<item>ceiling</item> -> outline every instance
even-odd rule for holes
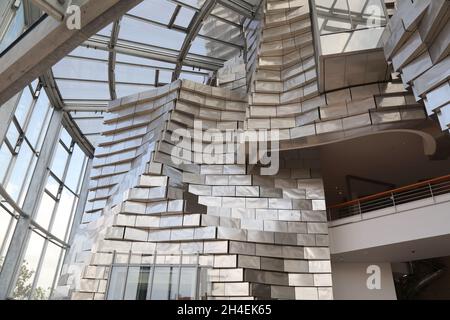
[[[109,101],[169,83],[176,79],[187,79],[202,83],[206,82],[211,72],[218,70],[228,60],[244,51],[244,44],[243,26],[254,18],[262,0],[218,0],[214,1],[196,0],[144,0],[141,4],[132,9],[119,20],[111,24],[91,37],[80,46],[52,67],[53,78],[64,109],[69,113],[88,140],[94,146],[101,129],[103,113]]]

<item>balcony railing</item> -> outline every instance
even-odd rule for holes
[[[364,197],[340,204],[328,207],[327,212],[329,221],[331,221],[347,217],[383,209],[391,207],[396,207],[402,204],[424,199],[431,198],[444,194],[450,193],[450,175],[444,176],[421,182],[388,191]]]

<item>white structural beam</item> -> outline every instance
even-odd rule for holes
[[[67,23],[48,17],[28,32],[12,47],[0,57],[0,106],[29,83],[38,77],[91,36],[118,18],[141,2],[143,0],[74,0],[71,5],[77,5],[80,9],[80,28],[71,30]],[[67,16],[66,18],[73,19],[73,16]]]
[[[61,21],[64,20],[65,15],[67,7],[67,3],[70,1],[62,0],[32,0],[33,3],[42,10],[57,20]]]

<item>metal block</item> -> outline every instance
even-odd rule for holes
[[[170,240],[172,241],[189,240],[193,240],[194,238],[194,229],[192,228],[184,228],[180,229],[174,229],[170,231],[171,235],[170,236]]]
[[[295,299],[300,300],[318,300],[318,289],[314,287],[296,287],[295,290]]]
[[[260,256],[275,257],[281,257],[283,256],[282,251],[282,247],[280,246],[274,245],[256,244],[256,255]]]
[[[256,256],[242,255],[238,255],[238,267],[241,268],[260,269],[261,267],[261,258]]]
[[[314,274],[314,286],[319,287],[331,287],[332,285],[332,278],[331,274]]]
[[[311,260],[319,260],[330,259],[330,252],[329,248],[315,247],[305,247],[304,250],[305,258]]]
[[[245,207],[248,208],[259,209],[268,207],[268,200],[263,198],[246,198],[245,201]]]
[[[327,218],[326,211],[322,211],[306,210],[302,210],[302,221],[315,222],[326,222],[327,220]]]
[[[212,188],[211,186],[203,185],[198,185],[190,184],[189,187],[189,192],[196,195],[207,196],[212,196]]]
[[[204,245],[204,253],[227,253],[228,251],[228,242],[226,241],[212,241],[208,242],[205,242]]]
[[[261,269],[265,270],[278,271],[284,271],[284,261],[283,259],[269,258],[265,257],[261,257]]]
[[[208,185],[224,185],[235,184],[233,183],[229,183],[229,176],[225,175],[207,175],[205,179],[205,183]]]
[[[236,196],[241,197],[259,197],[259,186],[236,186]]]
[[[221,282],[235,282],[244,281],[244,270],[242,269],[220,269],[219,276]]]
[[[275,233],[275,244],[292,245],[297,245],[297,236],[296,234],[288,233]]]
[[[333,300],[333,288],[331,287],[319,287],[318,290],[319,300]]]
[[[225,295],[228,296],[247,296],[250,294],[249,289],[249,284],[245,282],[243,283],[225,283]]]
[[[329,260],[325,260],[327,261],[310,261],[308,262],[309,268],[309,272],[314,273],[331,273],[331,264]]]
[[[304,251],[302,247],[293,246],[289,246],[283,245],[282,248],[282,255],[284,258],[297,259],[303,259],[304,257]]]
[[[301,200],[295,199],[290,201],[292,201],[292,207],[293,209],[302,210],[312,210],[313,207],[312,204],[311,200]]]
[[[125,230],[124,239],[132,240],[137,241],[147,241],[148,236],[148,232],[144,230],[131,228],[127,227]]]
[[[307,233],[307,227],[306,223],[300,222],[293,222],[289,221],[290,222],[287,222],[288,229],[287,227],[287,232],[294,233]]]
[[[292,200],[288,199],[269,199],[269,208],[276,209],[293,209],[292,202]]]
[[[278,220],[278,210],[274,209],[256,209],[255,214],[256,214],[256,218],[264,220]]]
[[[148,237],[148,241],[156,241],[154,242],[161,241],[166,241],[170,240],[170,232],[167,231],[169,230],[159,230],[155,231],[150,231]]]
[[[291,300],[295,299],[295,291],[294,287],[282,286],[271,286],[271,298],[274,299],[287,299]]]
[[[275,221],[265,220],[264,223],[264,229],[265,231],[282,232],[287,232],[288,228],[287,229],[288,224],[287,222],[279,221]]]
[[[263,229],[263,220],[249,219],[241,219],[241,228],[244,229],[251,230],[262,231]]]
[[[255,255],[256,253],[256,244],[252,243],[242,242],[230,241],[229,250],[230,253],[235,254]]]
[[[238,229],[222,227],[218,227],[217,230],[217,238],[219,239],[223,239],[241,241],[246,241],[247,239],[247,231]]]
[[[275,239],[274,233],[272,232],[262,231],[248,230],[247,233],[247,241],[251,242],[270,243],[274,243]]]
[[[173,216],[162,216],[160,219],[160,226],[161,228],[174,227],[181,227],[183,224],[183,216],[181,215],[175,215],[177,216],[171,215]]]
[[[233,197],[237,195],[236,192],[236,187],[234,186],[213,186],[212,189],[212,195],[214,196]]]
[[[245,198],[241,198],[233,197],[232,198],[228,197],[224,197],[222,200],[222,205],[223,207],[232,208],[245,208]]]
[[[290,273],[289,276],[289,285],[291,286],[306,287],[310,287],[315,285],[314,282],[313,274],[294,274]]]
[[[308,233],[313,234],[328,234],[328,224],[326,223],[322,223],[308,222],[307,225]]]
[[[329,236],[327,235],[321,235],[317,234],[315,235],[316,241],[316,245],[319,246],[324,246],[328,247],[329,245]]]
[[[305,199],[306,197],[306,191],[302,189],[284,188],[283,191],[283,198],[288,199]]]
[[[241,186],[248,186],[252,185],[252,176],[248,175],[232,175],[230,176],[229,177],[229,183],[230,185]]]
[[[278,210],[278,219],[284,221],[301,221],[301,214],[300,210]]]

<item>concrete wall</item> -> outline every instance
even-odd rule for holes
[[[333,222],[333,227],[330,228],[330,248],[332,254],[348,252],[420,239],[436,237],[450,234],[450,203],[448,200],[449,194],[436,197],[436,202],[444,201],[433,205],[433,201],[431,198],[413,202],[397,206],[398,211],[406,210],[395,214],[389,214],[388,210],[395,210],[393,207],[365,214],[363,221],[351,223],[351,219],[359,219],[359,216],[342,219]],[[344,223],[348,221],[348,224],[336,225],[340,222]],[[388,215],[375,217],[384,213]]]
[[[392,271],[390,263],[355,263],[333,262],[332,267],[333,289],[334,299],[339,300],[396,300],[396,293],[392,275]],[[380,289],[368,289],[367,284],[367,279],[372,275],[367,273],[367,268],[371,265],[376,265],[380,267],[381,284]]]

